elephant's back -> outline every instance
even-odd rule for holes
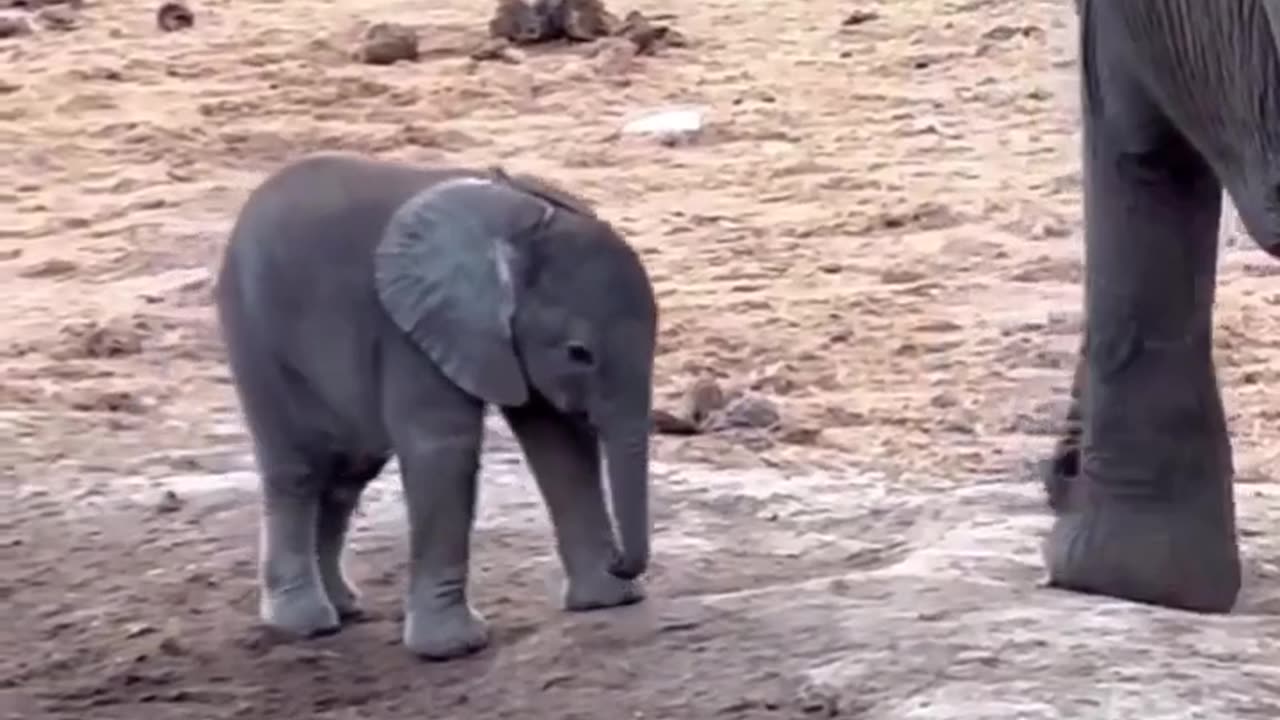
[[[235,301],[257,313],[280,314],[275,322],[293,322],[300,313],[345,307],[373,298],[372,252],[390,218],[401,204],[425,188],[454,176],[475,175],[477,171],[459,168],[426,168],[339,152],[323,152],[304,156],[269,175],[247,198],[232,228],[218,285],[235,289]]]
[[[366,255],[378,239],[388,220],[398,207],[422,189],[452,177],[478,174],[473,170],[458,168],[428,168],[341,152],[320,152],[305,156],[272,173],[251,193],[240,212],[230,240],[232,246],[255,246],[270,254],[313,254],[348,253],[362,249]]]

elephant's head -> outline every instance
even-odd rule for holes
[[[607,463],[609,488],[622,551],[611,572],[628,579],[645,571],[649,556],[648,467],[652,373],[657,324],[657,306],[648,276],[637,254],[579,199],[529,176],[510,177],[498,170],[491,177],[455,179],[433,186],[409,200],[393,216],[375,254],[376,286],[381,303],[395,323],[415,341],[453,382],[473,396],[501,406],[520,406],[536,393],[561,412],[588,422],[601,440]]]

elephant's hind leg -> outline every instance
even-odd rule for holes
[[[1233,605],[1241,583],[1231,483],[1231,452],[1212,357],[1212,316],[1221,189],[1210,167],[1179,128],[1172,123],[1134,68],[1147,67],[1166,92],[1176,84],[1142,52],[1159,41],[1130,36],[1132,24],[1117,16],[1141,5],[1095,1],[1082,3],[1082,65],[1084,69],[1087,368],[1083,384],[1083,432],[1080,472],[1046,542],[1045,557],[1052,586],[1196,611],[1227,612]]]
[[[302,388],[280,368],[246,346],[246,338],[234,335],[228,338],[229,360],[242,412],[251,436],[261,483],[261,511],[259,533],[259,613],[263,622],[278,629],[305,637],[337,631],[340,618],[324,587],[319,560],[317,531],[321,520],[321,498],[330,481],[331,468],[325,442],[320,440],[315,417],[304,411],[308,404]]]
[[[360,614],[359,593],[345,576],[342,567],[342,557],[351,518],[358,505],[360,496],[365,488],[381,471],[387,461],[387,457],[354,453],[340,455],[335,458],[328,482],[320,497],[316,530],[318,566],[323,586],[329,599],[342,619],[353,618]]]

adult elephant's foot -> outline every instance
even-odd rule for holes
[[[1235,536],[1230,488],[1225,486],[1204,493],[1190,501],[1185,498],[1176,504],[1129,505],[1114,498],[1084,498],[1086,487],[1074,488],[1070,502],[1074,507],[1060,512],[1043,549],[1051,586],[1079,592],[1102,595],[1197,612],[1229,612],[1236,600],[1241,584],[1238,546]],[[1088,483],[1087,478],[1077,477],[1073,483]]]
[[[571,576],[566,583],[561,604],[565,610],[573,612],[586,611],[633,604],[642,601],[645,597],[643,586],[637,580],[625,580],[610,574],[604,569],[590,573],[582,573],[577,576]]]
[[[412,609],[407,613],[403,634],[403,644],[410,651],[423,659],[441,661],[462,657],[480,651],[489,644],[490,634],[486,620],[464,600],[440,608],[426,609]]]
[[[311,637],[337,632],[341,626],[338,612],[318,584],[309,584],[289,588],[279,589],[262,588],[258,614],[263,622],[273,628],[298,636]]]
[[[1039,471],[1049,507],[1055,513],[1066,511],[1073,484],[1078,480],[1079,470],[1080,450],[1077,438],[1067,438],[1060,441],[1055,447],[1052,456],[1043,462]]]

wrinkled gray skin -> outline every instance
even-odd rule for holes
[[[217,282],[216,303],[235,385],[254,446],[263,495],[260,550],[261,616],[271,626],[306,636],[331,632],[357,611],[357,593],[343,574],[341,560],[348,523],[362,491],[394,453],[401,465],[410,532],[410,566],[403,643],[419,656],[441,660],[477,651],[489,641],[486,623],[467,601],[467,580],[484,407],[497,404],[516,435],[549,509],[565,574],[564,608],[582,610],[634,603],[644,596],[637,580],[649,558],[648,473],[649,420],[657,312],[651,286],[638,256],[581,201],[532,177],[453,169],[425,169],[326,152],[299,160],[268,178],[248,199],[235,225]],[[600,476],[603,449],[619,538],[616,542]]]
[[[1044,551],[1052,586],[1202,612],[1226,612],[1234,605],[1241,584],[1232,487],[1232,452],[1211,354],[1217,244],[1222,189],[1230,193],[1250,234],[1271,254],[1280,256],[1280,0],[1080,0],[1086,237],[1086,331],[1068,428],[1046,473],[1046,486],[1057,517]]]

